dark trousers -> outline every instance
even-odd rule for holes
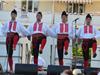
[[[92,48],[93,52],[93,54],[96,53],[97,45],[97,41],[94,39],[83,39],[82,46],[83,53],[84,61],[84,67],[88,67],[89,62],[88,64],[89,56],[89,48]]]
[[[41,44],[42,43],[44,47],[46,42],[44,43],[43,39],[44,40],[46,40],[46,36],[42,34],[38,33],[39,34],[33,34],[32,37],[32,50],[33,52],[32,53],[34,57],[34,64],[38,64],[38,58],[39,52],[39,48]],[[43,43],[41,42],[43,41]]]
[[[7,33],[6,42],[6,48],[8,56],[8,60],[9,66],[11,71],[13,71],[13,61],[12,57],[13,53],[13,49],[15,49],[19,39],[19,37],[18,33],[17,33],[9,32],[11,33]]]
[[[13,46],[17,47],[16,46],[18,42],[19,38],[19,37],[18,33],[9,32],[11,33],[7,33],[6,42],[6,46],[8,57],[12,57],[13,53]]]
[[[58,35],[57,42],[57,49],[58,53],[59,63],[61,65],[63,65],[63,57],[64,47],[66,52],[67,49],[68,50],[69,45],[70,41],[67,35]]]

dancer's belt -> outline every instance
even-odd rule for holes
[[[45,35],[41,33],[36,33],[38,34],[33,34],[32,36],[33,40],[34,38],[37,39],[42,38],[46,38],[46,36]]]
[[[7,35],[8,37],[12,37],[16,35],[18,35],[18,33],[12,32],[8,32]]]
[[[58,39],[63,39],[68,38],[68,34],[58,34]]]
[[[86,38],[81,40],[86,41],[94,40],[92,38],[88,38],[86,39]]]

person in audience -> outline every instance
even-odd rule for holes
[[[65,70],[59,75],[73,75],[71,70]]]
[[[79,69],[74,69],[73,71],[73,75],[83,75],[81,70]]]

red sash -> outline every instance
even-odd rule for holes
[[[62,23],[60,23],[60,32],[62,33],[64,29],[64,24]],[[65,24],[65,31],[63,32],[68,32],[68,24]]]
[[[68,34],[58,34],[58,39],[63,39],[68,38]]]
[[[9,25],[9,31],[11,31],[12,26],[12,22],[10,20]],[[16,29],[16,24],[18,23],[14,22],[13,28],[14,32]]]
[[[42,31],[42,27],[43,23],[40,23],[38,29],[38,31]],[[35,32],[37,28],[37,23],[34,23],[33,28]]]
[[[84,26],[84,33],[89,33],[93,33],[93,26],[91,24],[89,27],[89,32],[88,31],[88,26]]]

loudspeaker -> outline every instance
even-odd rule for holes
[[[100,68],[91,68],[93,67],[85,69],[84,68],[84,73],[87,75],[89,75],[93,72],[99,72],[100,70]]]
[[[24,75],[38,75],[38,66],[33,64],[15,64],[15,74]]]
[[[64,70],[69,69],[70,69],[70,66],[63,66],[53,65],[49,65],[47,69],[47,75],[60,75],[60,72],[61,74]]]
[[[3,69],[1,63],[0,66],[0,74],[3,73]]]
[[[76,69],[84,69],[84,67],[82,66],[76,66]]]

